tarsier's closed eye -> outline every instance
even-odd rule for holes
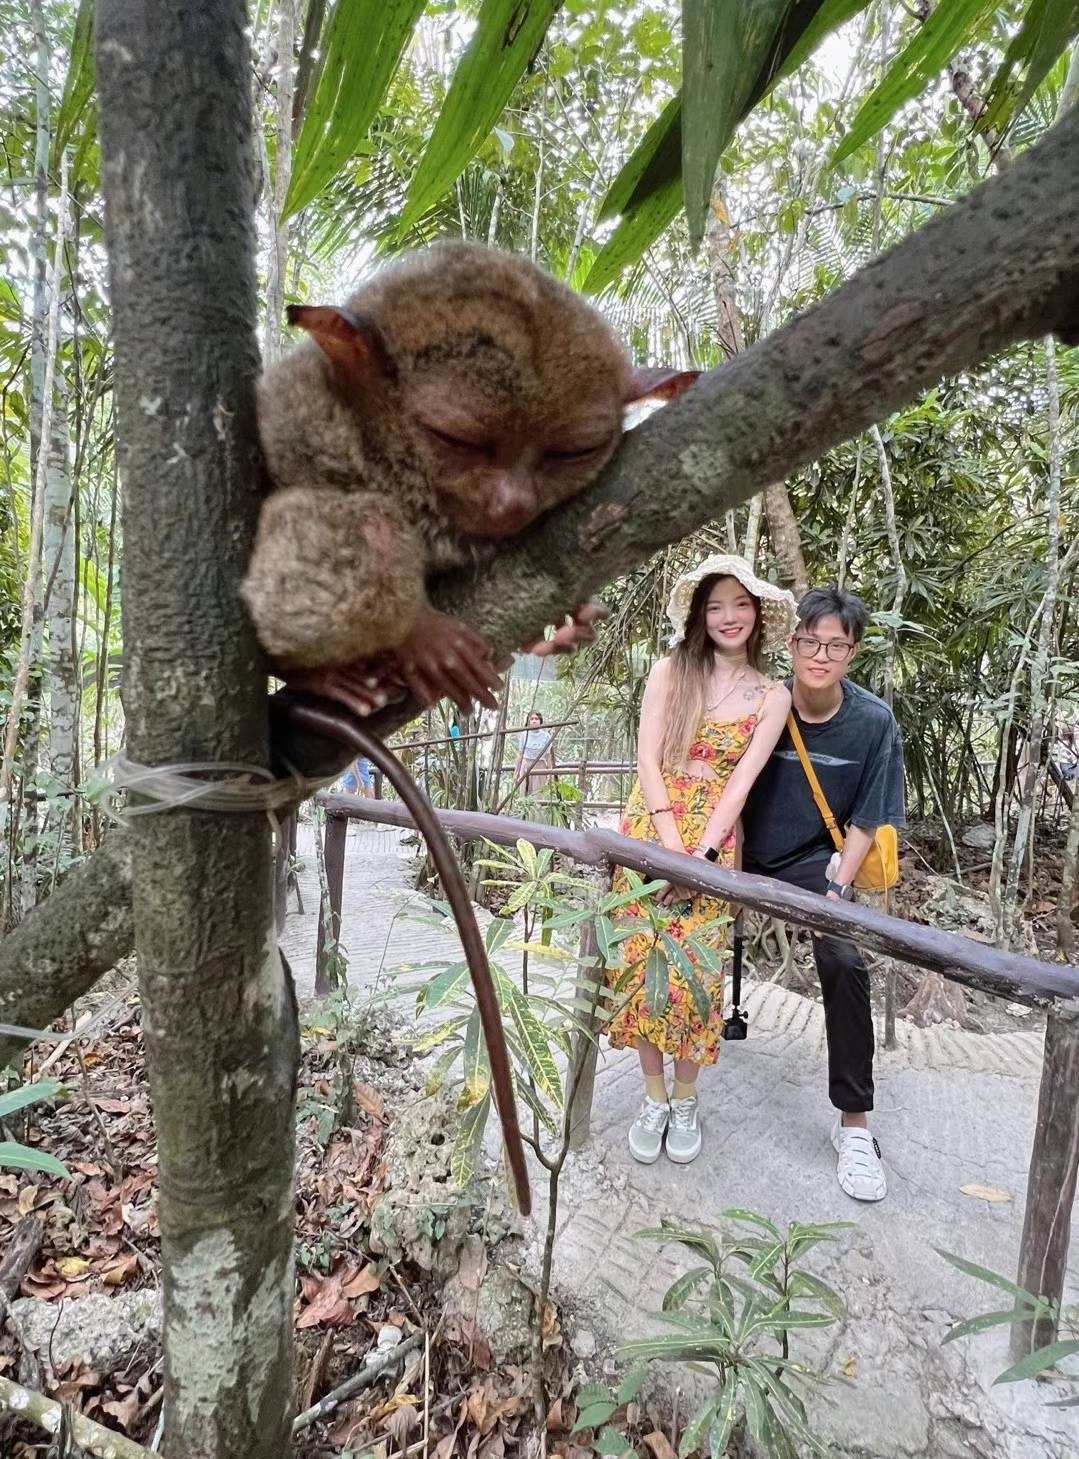
[[[444,445],[457,450],[483,453],[487,451],[488,447],[486,442],[457,434],[442,427],[433,425],[428,422],[421,422],[425,431],[435,439]]]
[[[544,453],[547,460],[558,462],[566,462],[585,461],[598,453],[609,445],[609,440],[605,439],[589,445],[565,449],[549,449]]]

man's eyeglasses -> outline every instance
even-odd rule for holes
[[[855,644],[840,640],[823,641],[815,637],[799,635],[793,639],[796,651],[800,656],[809,659],[816,658],[823,647],[829,660],[837,663],[847,661],[854,650]]]

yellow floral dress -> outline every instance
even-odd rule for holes
[[[664,931],[678,943],[694,969],[695,989],[672,958],[668,959],[668,1001],[660,1016],[650,1014],[645,987],[645,966],[655,941],[650,932],[636,932],[618,946],[617,963],[606,970],[606,985],[624,996],[606,1031],[612,1048],[632,1047],[640,1037],[674,1058],[704,1065],[717,1061],[723,1025],[724,976],[701,965],[698,948],[706,947],[719,952],[725,948],[727,923],[714,924],[728,913],[726,901],[695,895],[689,904],[674,904]],[[731,773],[751,741],[758,719],[758,711],[734,720],[703,720],[687,755],[689,762],[703,762],[714,768],[714,778],[705,779],[688,770],[675,774],[664,771],[664,782],[680,836],[688,851],[697,846]],[[619,831],[636,840],[659,842],[638,780],[634,784]],[[718,864],[732,867],[736,853],[733,830],[720,849]],[[630,921],[646,916],[641,902],[631,902],[617,916]],[[621,867],[614,874],[613,889],[623,893],[631,888]],[[710,1009],[705,1019],[700,1006],[702,989]]]

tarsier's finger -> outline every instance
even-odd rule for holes
[[[411,662],[398,664],[398,669],[412,697],[421,708],[429,708],[437,701],[440,695],[436,688],[430,683],[418,666]]]
[[[487,682],[494,669],[485,660],[480,666],[462,658],[458,658],[449,663],[446,668],[447,681],[453,686],[450,690],[452,696],[462,709],[469,710],[473,701],[478,701],[488,708],[497,708],[497,703]],[[460,698],[463,693],[465,702]]]
[[[572,616],[577,623],[584,625],[592,625],[608,617],[610,611],[606,605],[597,600],[590,600],[576,607]]]

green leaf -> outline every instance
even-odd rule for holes
[[[683,200],[681,178],[679,174],[623,216],[616,229],[597,255],[584,281],[583,290],[586,294],[596,294],[614,282],[626,267],[634,263],[665,230],[679,213]]]
[[[945,67],[962,44],[981,29],[997,11],[997,0],[940,0],[914,34],[910,42],[892,63],[881,80],[862,103],[849,131],[829,158],[829,166],[835,167],[879,132],[902,105],[921,93],[932,79]]]
[[[432,978],[421,995],[423,1007],[423,1011],[429,1012],[454,998],[469,981],[469,971],[466,963],[457,963]]]
[[[617,1398],[619,1405],[629,1404],[636,1398],[642,1387],[647,1376],[647,1368],[643,1366],[638,1366],[631,1369],[624,1377],[617,1391]]]
[[[845,1304],[841,1296],[822,1280],[811,1273],[797,1270],[790,1278],[788,1286],[789,1292],[792,1297],[800,1296],[815,1297],[837,1321],[843,1321],[846,1316]]]
[[[341,0],[334,8],[324,39],[324,50],[316,81],[294,149],[292,175],[283,210],[286,217],[311,202],[353,156],[366,137],[425,4],[425,0]]]
[[[1032,0],[1026,11],[1020,29],[1011,42],[989,90],[986,109],[978,123],[979,130],[983,132],[991,128],[1003,129],[1021,112],[1071,40],[1079,31],[1079,0]]]
[[[711,1424],[720,1404],[720,1398],[715,1398],[704,1403],[697,1411],[684,1430],[679,1444],[678,1453],[679,1459],[685,1459],[690,1454],[699,1449],[703,1438]]]
[[[1048,1369],[1055,1366],[1064,1359],[1079,1354],[1079,1340],[1060,1340],[1032,1352],[1019,1362],[1002,1373],[994,1381],[994,1385],[1013,1382],[1031,1378]]]
[[[718,1407],[709,1429],[709,1448],[712,1459],[721,1459],[726,1452],[728,1443],[737,1415],[736,1397],[737,1377],[736,1371],[732,1369],[727,1373]]]
[[[950,1329],[942,1341],[942,1345],[980,1332],[995,1326],[1006,1325],[1013,1325],[1018,1322],[1028,1320],[1025,1312],[1013,1307],[1005,1310],[986,1313],[958,1323]]]
[[[788,6],[788,0],[729,0],[723,5],[710,0],[683,0],[683,69],[682,182],[691,244],[695,249],[703,236],[718,163],[745,111],[756,78],[772,49],[775,35]]]
[[[62,1178],[69,1178],[69,1171],[52,1155],[15,1142],[5,1141],[0,1143],[0,1167],[4,1167],[43,1172]]]
[[[94,0],[80,0],[73,33],[69,66],[55,123],[50,168],[54,174],[59,172],[61,155],[65,148],[75,143],[75,156],[70,178],[72,187],[79,181],[90,181],[85,174],[85,161],[96,139],[97,119],[94,97],[95,75],[93,33]]]
[[[425,1032],[409,1040],[409,1047],[413,1052],[418,1053],[428,1052],[450,1037],[466,1023],[468,1018],[467,1013],[455,1016],[431,1030]]]
[[[464,1039],[463,1054],[464,1101],[468,1106],[476,1103],[489,1091],[491,1080],[490,1065],[485,1041],[483,1036],[480,1015],[478,1007],[473,1010],[469,1019]]]
[[[433,1066],[426,1075],[424,1086],[425,1094],[430,1096],[438,1092],[441,1088],[450,1069],[462,1053],[462,1044],[456,1043],[448,1049],[443,1051]]]
[[[618,1407],[617,1402],[609,1400],[602,1400],[589,1405],[580,1410],[572,1432],[576,1432],[582,1429],[596,1429],[605,1424]]]
[[[1009,1279],[965,1259],[938,1248],[934,1248],[937,1254],[950,1264],[965,1274],[1005,1291],[1027,1304],[1035,1304],[1040,1300]]]
[[[527,1067],[537,1084],[559,1109],[562,1105],[562,1088],[557,1066],[544,1029],[536,1017],[523,993],[507,980],[501,980],[509,1013],[519,1038]]]
[[[513,921],[505,917],[493,917],[485,933],[485,946],[489,956],[493,956],[503,945],[515,930]]]
[[[489,1091],[479,1103],[469,1108],[464,1114],[451,1156],[450,1175],[455,1184],[460,1187],[466,1185],[474,1174],[484,1131],[491,1108],[491,1096]]]
[[[621,1455],[634,1453],[633,1447],[621,1433],[611,1426],[606,1426],[597,1437],[593,1445],[594,1451],[608,1459],[617,1459]]]
[[[43,1081],[36,1083],[24,1084],[0,1095],[0,1119],[5,1119],[17,1111],[39,1101],[54,1099],[64,1088],[58,1081]]]
[[[600,219],[622,214],[618,228],[597,255],[582,286],[585,293],[597,293],[615,280],[623,269],[636,261],[672,221],[682,206],[682,94],[670,99],[611,185],[601,207]],[[802,64],[826,35],[864,8],[869,0],[795,0],[789,7],[773,46],[753,84],[739,121],[760,101],[775,84]],[[714,6],[717,12],[728,7]]]
[[[664,1312],[677,1311],[693,1293],[699,1287],[705,1282],[711,1280],[714,1274],[713,1269],[708,1266],[698,1266],[690,1269],[678,1277],[667,1290],[663,1297],[661,1307]]]
[[[658,1018],[666,1011],[669,1001],[669,985],[668,964],[662,948],[657,945],[652,948],[648,955],[645,966],[645,996],[647,1008],[651,1017]]]
[[[517,83],[535,55],[562,0],[483,0],[473,37],[458,64],[432,134],[410,186],[399,229],[403,235],[427,209],[441,198],[486,140],[503,111]]]
[[[756,1213],[740,1208],[730,1208],[721,1212],[721,1218],[734,1221],[743,1224],[749,1224],[757,1226],[766,1231],[778,1240],[781,1239],[778,1228],[770,1221]]]
[[[696,1254],[705,1256],[714,1271],[718,1272],[720,1264],[719,1253],[715,1241],[704,1233],[687,1228],[678,1228],[665,1225],[657,1228],[645,1228],[633,1233],[637,1239],[680,1244]]]

